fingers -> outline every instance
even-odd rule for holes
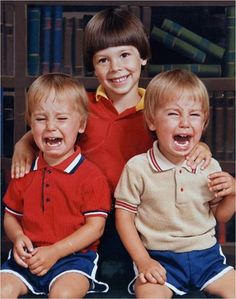
[[[159,269],[155,268],[157,269],[153,269],[146,273],[141,272],[139,275],[139,278],[142,283],[144,283],[148,282],[153,283],[164,284],[166,280],[166,272],[164,268],[163,269]]]
[[[26,263],[26,259],[23,257],[19,257],[18,255],[14,254],[14,259],[18,265],[19,265],[25,268],[28,268],[28,264]]]
[[[24,163],[16,163],[12,162],[11,171],[11,177],[14,178],[19,178],[24,177],[25,174],[29,173],[31,166],[27,161]]]
[[[208,184],[209,188],[209,190],[215,194],[215,197],[223,197],[231,194],[235,192],[235,181],[233,177],[229,174],[225,172],[217,172],[208,176],[209,180],[210,180]]]
[[[187,165],[191,167],[192,169],[196,169],[198,165],[199,166],[201,170],[205,169],[209,164],[211,160],[212,155],[210,151],[205,148],[205,146],[198,146],[200,145],[196,146],[186,158],[187,162]]]

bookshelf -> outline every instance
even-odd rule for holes
[[[34,6],[62,6],[63,10],[63,17],[68,16],[79,15],[84,11],[93,13],[106,7],[117,6],[132,10],[141,18],[150,37],[153,26],[160,26],[166,17],[172,19],[193,30],[197,30],[191,27],[191,23],[197,22],[197,29],[199,35],[207,34],[207,38],[219,44],[225,48],[227,45],[227,20],[224,11],[229,7],[235,6],[235,2],[230,0],[162,0],[149,1],[145,0],[141,1],[102,1],[98,0],[74,1],[37,1],[33,0],[29,1],[9,1],[1,0],[1,6],[13,11],[12,24],[8,37],[12,46],[12,52],[4,51],[12,57],[8,58],[7,62],[11,67],[11,72],[7,73],[2,64],[1,77],[1,87],[14,95],[13,112],[14,121],[12,125],[12,145],[26,132],[27,128],[24,121],[24,100],[27,87],[36,79],[34,75],[30,76],[28,71],[27,62],[27,38],[29,31],[27,24],[28,8]],[[210,146],[215,157],[220,160],[220,163],[223,169],[235,176],[235,142],[234,138],[235,134],[235,76],[228,77],[223,74],[218,77],[209,77],[205,76],[201,78],[206,85],[210,94],[211,98],[212,119],[206,135],[205,140]],[[193,63],[189,58],[185,59],[180,54],[165,48],[165,47],[156,41],[151,39],[152,57],[150,64],[164,64],[169,63],[173,64],[180,63],[186,64]],[[2,152],[1,158],[3,179],[2,186],[8,182],[11,162],[11,155]],[[90,74],[88,75],[77,73],[76,75],[85,85],[88,90],[95,90],[98,84],[97,79]],[[142,87],[146,87],[151,78],[154,74],[149,74],[147,70],[144,70],[140,82]],[[201,21],[208,16],[210,16],[213,25],[206,23],[201,28]],[[4,28],[3,23],[8,13],[2,9],[1,26]],[[215,64],[215,60],[210,59],[208,63]],[[2,43],[2,56],[3,52],[4,43]],[[1,62],[6,61],[3,56]],[[0,31],[3,36],[4,30]],[[188,16],[189,12],[193,14]],[[220,63],[218,59],[216,63]]]

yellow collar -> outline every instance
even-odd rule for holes
[[[140,94],[141,98],[139,102],[137,103],[136,108],[137,111],[145,109],[144,108],[144,103],[145,89],[143,88],[138,88],[139,96]],[[96,91],[96,101],[98,101],[101,99],[99,98],[104,98],[108,100],[109,99],[107,95],[103,86],[101,85],[99,85]]]

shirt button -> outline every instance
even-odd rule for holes
[[[47,172],[50,174],[53,172],[49,169]]]
[[[182,170],[179,170],[180,175],[182,172]]]
[[[51,186],[47,183],[44,185],[47,187]]]
[[[46,198],[46,202],[50,202],[50,198]]]
[[[182,192],[185,190],[182,188],[179,190]]]

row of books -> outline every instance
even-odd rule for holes
[[[14,72],[14,8],[12,4],[4,4],[1,8],[1,74],[3,74],[7,76],[13,76]]]
[[[152,39],[162,44],[166,47],[175,51],[193,61],[193,63],[185,64],[153,64],[149,65],[148,73],[152,76],[162,71],[177,68],[189,69],[201,77],[221,77],[222,75],[226,77],[235,77],[235,11],[234,7],[226,7],[226,23],[227,27],[226,32],[226,44],[224,48],[197,34],[180,24],[165,18],[160,28],[154,25],[151,31],[151,39]],[[206,64],[207,55],[211,55],[218,60],[218,64]]]
[[[80,76],[93,74],[86,72],[83,64],[83,55],[82,51],[83,35],[84,28],[88,21],[94,14],[94,10],[88,11],[67,11],[66,6],[58,5],[41,5],[35,6],[29,5],[27,11],[27,41],[28,45],[27,58],[28,63],[27,70],[28,75],[34,76],[51,71],[60,71],[71,74]],[[178,23],[166,18],[159,27],[154,25],[151,31],[152,17],[152,12],[151,7],[142,7],[135,5],[123,5],[122,9],[128,9],[134,12],[137,16],[141,18],[147,31],[150,32],[150,39],[159,43],[156,47],[155,43],[153,51],[157,51],[160,43],[166,47],[180,54],[179,61],[182,61],[181,56],[190,60],[190,62],[177,64],[175,63],[156,64],[155,59],[150,61],[149,65],[144,72],[147,76],[152,76],[164,70],[176,68],[184,68],[192,71],[201,77],[235,77],[235,12],[234,7],[227,7],[225,12],[226,24],[226,37],[224,48],[204,38]],[[14,12],[13,5],[4,3],[2,6],[1,43],[2,41],[2,74],[12,76],[14,72]],[[214,57],[215,61],[209,63],[207,59],[208,55]]]
[[[44,6],[29,7],[28,12],[28,73],[30,76],[34,76],[52,71],[61,72],[77,75],[84,75],[83,58],[82,50],[84,26],[93,15],[92,13],[82,12],[63,12],[63,6],[59,5],[42,5]]]

